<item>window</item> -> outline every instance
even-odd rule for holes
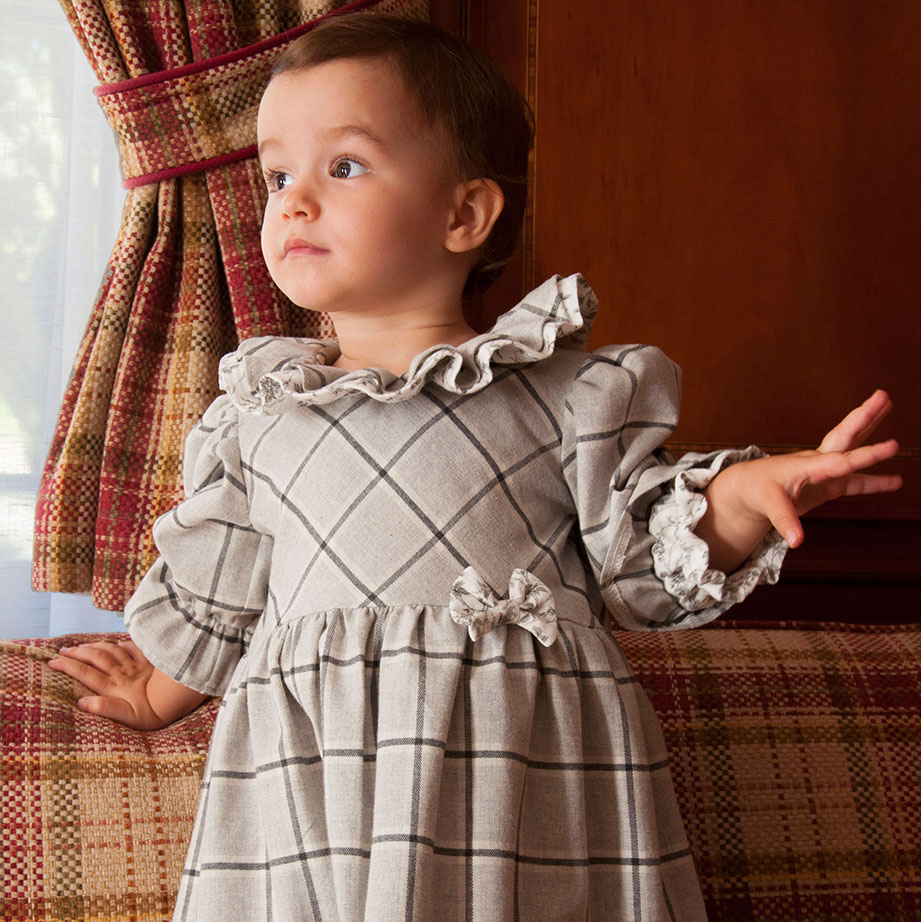
[[[30,584],[32,533],[36,491],[72,362],[119,226],[123,199],[115,140],[91,91],[97,82],[59,5],[6,0],[0,7],[0,69],[4,90],[0,104],[0,338],[5,355],[0,364],[0,587],[5,603],[0,610],[0,636],[11,638],[122,629],[118,616],[95,610],[86,597],[31,592]]]

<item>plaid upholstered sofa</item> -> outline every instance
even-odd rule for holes
[[[731,922],[854,922],[921,919],[921,625],[870,627],[836,624],[765,624],[725,622],[697,631],[617,635],[661,718],[670,747],[675,781],[712,920]],[[168,920],[184,856],[217,702],[212,700],[175,725],[155,733],[138,733],[76,710],[79,685],[45,665],[58,648],[91,638],[73,636],[0,643],[0,784],[2,788],[2,920]]]

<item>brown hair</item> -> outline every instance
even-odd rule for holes
[[[465,180],[483,178],[495,181],[504,193],[505,205],[467,280],[464,295],[484,290],[499,276],[517,247],[527,197],[529,153],[533,134],[530,107],[494,59],[431,24],[375,13],[358,13],[327,19],[296,40],[279,56],[271,75],[308,68],[339,58],[383,58],[393,63],[424,118],[431,124],[442,126],[449,138],[458,176]]]

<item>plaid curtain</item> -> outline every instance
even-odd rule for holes
[[[102,85],[95,91],[120,144],[127,195],[122,225],[77,358],[43,474],[36,511],[32,585],[39,591],[88,592],[99,609],[121,610],[157,554],[151,538],[152,521],[181,499],[181,460],[185,436],[217,393],[217,361],[243,338],[260,335],[332,335],[328,319],[296,308],[273,286],[261,257],[260,230],[266,191],[255,156],[255,115],[272,62],[283,46],[308,29],[317,17],[367,8],[425,18],[428,0],[274,0],[59,0]]]

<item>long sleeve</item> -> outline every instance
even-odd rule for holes
[[[660,350],[649,346],[612,346],[596,351],[578,373],[568,396],[563,441],[563,470],[577,507],[585,553],[611,615],[623,628],[638,629],[692,627],[713,619],[744,597],[759,583],[776,581],[786,546],[776,533],[768,537],[739,570],[729,576],[708,567],[708,547],[692,530],[707,506],[701,491],[724,466],[761,455],[757,448],[708,454],[688,454],[677,462],[661,445],[677,424],[681,372]]]
[[[253,528],[240,456],[237,411],[226,396],[216,399],[187,439],[184,466],[185,500],[155,522],[154,537],[160,556],[126,607],[125,620],[131,636],[154,665],[177,681],[206,694],[221,694],[246,648],[255,624],[265,607],[272,540]]]

